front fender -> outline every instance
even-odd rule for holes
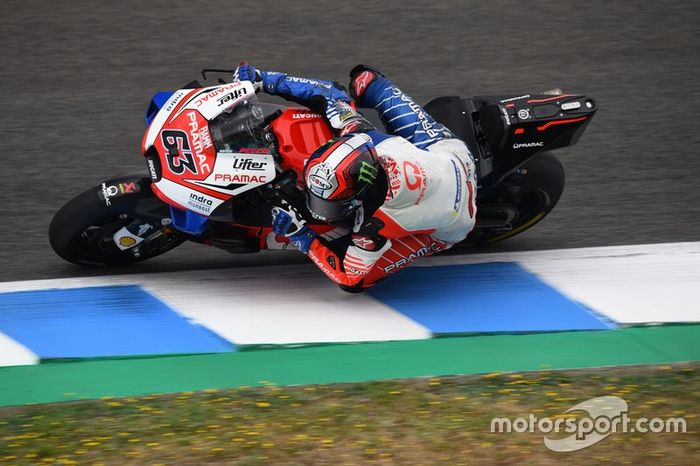
[[[116,213],[125,213],[146,220],[158,220],[170,217],[169,206],[155,196],[151,188],[152,178],[142,172],[137,172],[113,177],[101,183],[97,190],[97,195],[107,208]]]

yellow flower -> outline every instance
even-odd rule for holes
[[[257,404],[255,405],[260,408],[267,408],[271,406],[269,402],[263,401],[255,403]]]

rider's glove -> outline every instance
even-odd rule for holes
[[[242,81],[251,81],[257,90],[261,90],[263,83],[263,74],[252,65],[246,62],[241,62],[234,72],[233,77],[233,82]]]
[[[279,236],[284,236],[288,238],[291,244],[305,254],[307,254],[312,242],[318,235],[307,226],[305,221],[297,210],[291,205],[285,201],[282,201],[280,206],[272,207],[272,214],[273,220],[272,224],[273,232]]]

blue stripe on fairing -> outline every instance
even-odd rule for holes
[[[601,320],[583,306],[573,301],[516,263],[488,263],[482,264],[409,268],[379,284],[368,292],[374,297],[427,328],[433,333],[508,332],[581,330],[614,328],[612,323]]]
[[[201,326],[193,324],[139,286],[129,285],[0,293],[0,330],[25,346],[42,358],[68,358],[160,354],[226,352],[235,350],[235,346]]]

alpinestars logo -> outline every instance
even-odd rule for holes
[[[526,148],[539,147],[543,147],[544,144],[541,140],[540,142],[536,142],[520,143],[513,144],[513,149]]]
[[[361,96],[364,91],[372,80],[374,75],[369,71],[365,71],[358,76],[357,76],[353,84],[353,88],[355,96],[357,97]]]

